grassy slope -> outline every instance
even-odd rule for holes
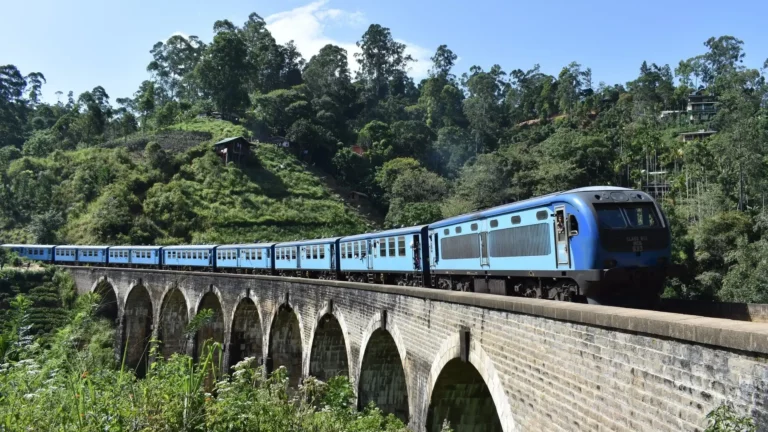
[[[76,244],[145,242],[166,244],[190,242],[195,243],[219,243],[284,240],[359,233],[370,228],[371,223],[355,209],[347,205],[316,175],[312,173],[292,155],[269,144],[255,146],[253,157],[239,168],[234,165],[224,167],[211,149],[211,144],[225,137],[247,135],[243,128],[228,122],[200,119],[176,125],[161,133],[166,142],[174,132],[206,132],[212,138],[189,148],[183,153],[167,155],[175,161],[173,172],[163,175],[147,166],[140,152],[129,152],[123,148],[109,149],[96,148],[56,154],[44,159],[27,158],[14,161],[9,171],[11,177],[29,169],[37,175],[46,170],[53,178],[48,199],[53,207],[65,209],[65,224],[58,232],[59,242]],[[0,236],[13,241],[33,241],[26,229],[29,221],[7,224]],[[130,215],[116,221],[111,215]]]

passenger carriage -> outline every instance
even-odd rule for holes
[[[75,264],[77,261],[77,250],[72,246],[56,246],[54,250],[54,259],[55,263],[66,264]]]
[[[162,265],[162,246],[114,246],[109,248],[108,255],[110,265],[134,267],[153,267]]]
[[[428,251],[425,247],[428,242],[427,232],[429,227],[423,225],[345,237],[341,238],[339,243],[341,271],[347,279],[375,283],[396,283],[402,285],[409,285],[422,286],[430,282],[429,273]]]
[[[63,263],[72,263],[78,265],[105,265],[109,262],[107,253],[109,246],[101,246],[91,245],[89,246],[57,246],[55,249],[55,261]]]
[[[227,272],[272,274],[272,249],[275,243],[256,243],[254,244],[222,245],[216,248],[216,266],[218,271]]]
[[[53,262],[54,258],[54,251],[56,246],[52,245],[35,245],[13,244],[2,244],[0,247],[17,253],[19,257],[27,258],[27,259],[46,262]]]
[[[337,270],[338,256],[337,252],[339,237],[281,243],[275,245],[275,270],[283,274],[289,274],[293,271],[296,276],[325,279],[336,279],[338,275]]]
[[[164,268],[175,269],[206,269],[215,270],[216,263],[214,258],[217,245],[182,245],[180,246],[167,246],[162,248],[162,261]]]
[[[430,265],[435,285],[440,288],[565,300],[584,298],[597,303],[605,301],[606,297],[637,297],[643,299],[657,298],[663,286],[665,266],[670,254],[669,231],[661,210],[647,194],[635,190],[612,187],[589,187],[535,198],[448,219],[429,225]]]

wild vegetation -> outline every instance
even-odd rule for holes
[[[669,282],[667,296],[768,303],[768,264],[759,258],[768,252],[768,227],[765,209],[768,158],[765,71],[744,67],[743,41],[731,36],[711,37],[699,52],[671,67],[638,59],[639,75],[628,83],[593,83],[591,70],[573,61],[552,76],[535,65],[529,69],[473,66],[460,75],[453,69],[458,56],[443,44],[436,49],[429,76],[417,83],[407,73],[413,61],[387,27],[372,24],[359,40],[354,73],[344,49],[329,44],[307,60],[290,44],[277,44],[260,16],[254,13],[240,26],[226,20],[215,21],[213,41],[174,36],[151,47],[150,76],[131,97],[112,99],[100,85],[76,97],[72,92],[55,104],[42,102],[43,73],[23,73],[11,64],[0,68],[0,229],[4,240],[44,243],[155,243],[281,240],[358,232],[376,225],[330,190],[336,184],[366,194],[386,226],[410,225],[568,188],[604,184],[643,188],[664,184],[662,201],[673,227],[674,261],[683,267],[678,277]],[[290,141],[289,150],[261,144],[249,164],[224,166],[209,147],[218,139],[239,134],[265,142]],[[684,112],[691,94],[715,98],[718,112],[710,117]],[[683,142],[679,134],[699,130],[716,131],[706,138]]]
[[[99,316],[99,296],[91,294],[74,298],[74,285],[69,276],[53,268],[41,270],[5,269],[0,276],[4,284],[0,288],[4,300],[0,310],[0,432],[38,430],[79,431],[129,430],[140,431],[281,431],[308,430],[320,432],[344,432],[405,431],[405,426],[394,416],[386,415],[372,405],[361,412],[356,411],[353,391],[346,377],[333,378],[326,383],[309,378],[297,389],[288,389],[288,379],[284,367],[267,377],[253,359],[248,359],[235,366],[231,374],[221,376],[220,365],[214,362],[219,345],[210,342],[197,364],[188,356],[175,355],[168,359],[157,358],[143,379],[137,379],[133,371],[126,369],[115,359],[114,324]],[[57,311],[64,315],[55,327],[46,327],[50,320],[38,313],[41,303],[61,302]],[[212,314],[200,313],[205,319],[193,320],[188,331],[194,338],[195,332],[212,321]],[[54,289],[43,297],[33,287],[51,285]],[[10,301],[4,299],[18,292]]]

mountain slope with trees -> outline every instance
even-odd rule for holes
[[[445,44],[436,49],[428,78],[416,82],[407,74],[414,61],[386,27],[373,23],[360,38],[353,68],[343,48],[329,44],[306,60],[292,44],[278,45],[261,17],[254,13],[240,26],[226,20],[215,21],[212,41],[174,36],[151,47],[150,76],[131,97],[111,99],[102,86],[52,105],[41,102],[44,74],[22,73],[11,65],[0,67],[0,216],[6,237],[42,241],[103,242],[146,242],[275,240],[346,233],[367,228],[365,221],[304,171],[302,163],[367,196],[385,217],[385,226],[411,225],[568,188],[604,184],[646,189],[657,181],[665,185],[662,201],[672,223],[675,260],[685,271],[669,283],[668,296],[768,303],[768,264],[757,258],[768,253],[768,227],[765,209],[768,158],[765,71],[744,67],[743,42],[732,35],[705,40],[702,51],[672,67],[638,59],[639,75],[627,83],[593,83],[591,69],[574,61],[552,76],[536,65],[528,69],[473,66],[460,75],[454,68],[457,57]],[[191,135],[206,128],[228,130],[265,142],[290,141],[289,150],[258,145],[255,168],[225,167],[207,147],[178,143],[195,141]],[[717,100],[717,112],[705,120],[685,112],[692,93]],[[679,134],[701,130],[716,131],[705,139],[682,141]],[[196,119],[213,113],[232,122]]]

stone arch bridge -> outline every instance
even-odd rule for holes
[[[703,431],[707,413],[724,401],[732,401],[739,412],[752,414],[762,431],[768,431],[768,325],[666,313],[407,287],[259,276],[129,269],[68,267],[80,292],[100,292],[104,297],[104,312],[117,319],[120,338],[126,343],[125,360],[141,375],[149,363],[147,343],[152,336],[160,340],[162,356],[181,351],[194,355],[209,337],[224,344],[224,365],[232,365],[246,356],[261,358],[268,368],[287,367],[292,385],[310,374],[324,380],[338,374],[349,375],[361,407],[371,401],[407,422],[413,431],[437,431],[447,418],[456,432],[572,431]],[[195,340],[186,340],[184,330],[191,317],[204,308],[214,310],[214,323],[200,331]]]

